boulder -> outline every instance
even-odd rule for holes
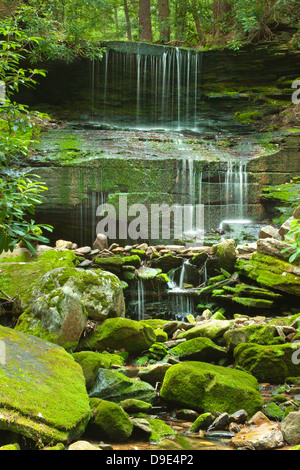
[[[82,451],[89,451],[91,450],[96,451],[94,450],[98,451],[103,450],[98,447],[86,441],[77,441],[73,443],[68,447],[68,450],[75,451],[73,450]]]
[[[101,353],[90,351],[82,351],[71,354],[75,360],[82,368],[83,372],[86,382],[86,386],[87,390],[90,390],[94,383],[99,369],[104,368],[108,369],[115,365],[122,366],[124,361],[120,355],[112,354],[105,352],[106,353]]]
[[[192,339],[188,340],[174,347],[169,350],[169,354],[177,356],[181,361],[192,361],[213,362],[217,362],[227,356],[227,352],[226,348],[220,347],[213,343],[213,341],[208,338],[202,337]]]
[[[72,250],[73,244],[73,242],[64,240],[57,240],[55,245],[57,249],[64,250]]]
[[[300,413],[299,411],[297,412],[292,412],[287,415],[284,421],[282,429],[283,435],[286,442],[290,445],[299,445],[300,443]]]
[[[101,251],[105,249],[108,249],[108,239],[106,235],[104,234],[99,233],[96,238],[93,244],[93,248],[98,250]]]
[[[295,343],[287,343],[279,345],[262,345],[246,343],[245,344],[241,344],[234,349],[234,356],[235,364],[253,375],[261,383],[267,382],[273,384],[277,384],[284,383],[287,377],[295,377],[300,375],[300,366],[297,361],[293,361],[294,354],[299,350],[299,344]]]
[[[157,383],[162,383],[165,375],[167,371],[171,366],[172,365],[165,363],[166,364],[162,363],[163,364],[157,364],[151,365],[140,370],[138,374],[138,377],[142,380],[146,382],[151,384],[154,388],[155,387]]]
[[[236,244],[235,240],[229,239],[228,239],[223,242],[217,246],[216,255],[219,261],[220,267],[231,273],[234,269],[236,258]]]
[[[229,351],[233,352],[238,345],[242,343],[252,343],[265,345],[274,344],[279,344],[285,342],[278,334],[276,326],[264,325],[258,325],[249,325],[242,328],[236,328],[226,331],[224,335],[224,338],[226,342],[226,346]]]
[[[93,416],[89,423],[87,430],[88,433],[94,435],[97,439],[110,440],[116,442],[123,442],[129,439],[133,430],[133,425],[126,412],[118,404],[97,398],[92,398],[90,402],[93,414]]]
[[[262,413],[260,412],[251,419],[247,425],[230,440],[230,445],[235,448],[245,448],[255,450],[268,450],[282,447],[284,443],[283,435],[280,429],[280,425],[276,422],[272,422]]]
[[[115,403],[119,403],[127,399],[132,399],[130,398],[141,400],[149,403],[153,403],[156,397],[155,389],[149,384],[145,382],[127,377],[122,373],[114,370],[100,369],[99,368],[95,382],[89,393],[90,398],[100,398],[104,400],[111,401]]]
[[[109,318],[94,330],[90,337],[86,338],[80,342],[80,348],[84,349],[100,351],[109,350],[119,350],[124,349],[132,355],[137,355],[143,351],[148,349],[156,340],[156,336],[153,328],[144,324],[144,323],[126,318]]]
[[[184,338],[188,340],[199,337],[205,337],[210,339],[213,341],[223,336],[226,331],[235,325],[233,320],[223,320],[209,319],[209,320],[198,323],[193,327],[186,331],[179,334],[177,338],[182,339]]]
[[[36,442],[49,443],[68,443],[80,437],[84,431],[91,416],[89,399],[85,386],[85,380],[81,368],[63,348],[33,336],[0,326],[0,340],[5,346],[5,361],[0,362],[0,403],[0,430],[9,431],[22,435]]]
[[[257,282],[261,286],[294,295],[300,296],[300,268],[288,263],[270,256],[264,255],[260,253],[256,253],[248,260],[239,259],[236,263],[236,269],[239,273],[241,275]]]
[[[259,239],[273,238],[276,239],[281,240],[282,238],[279,234],[277,229],[275,227],[271,226],[265,226],[264,228],[263,226],[259,233]]]
[[[247,373],[242,371],[200,362],[193,361],[173,365],[166,373],[160,393],[162,399],[169,403],[179,406],[193,409],[201,413],[205,412],[209,412],[213,414],[217,412],[224,413],[233,413],[240,409],[246,410],[248,414],[252,415],[262,408],[263,401],[258,390],[258,382],[254,377]]]

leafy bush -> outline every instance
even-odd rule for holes
[[[286,248],[281,252],[283,253],[288,251],[293,250],[293,252],[290,257],[289,260],[290,263],[294,262],[296,259],[300,257],[300,220],[297,219],[293,220],[291,224],[291,228],[287,235],[285,237],[285,241],[293,246]]]

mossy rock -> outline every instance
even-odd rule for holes
[[[79,347],[81,349],[90,349],[98,351],[111,350],[118,350],[125,349],[130,355],[137,355],[141,352],[148,349],[156,340],[156,337],[153,328],[137,321],[125,318],[111,318],[106,320],[103,324],[97,327],[89,338],[82,340]]]
[[[1,450],[12,451],[21,450],[20,447],[21,446],[17,443],[13,444],[8,444],[0,447],[0,452]]]
[[[275,420],[282,421],[284,418],[284,412],[280,406],[279,406],[275,403],[269,403],[264,407],[263,412],[270,420]]]
[[[0,340],[5,344],[5,363],[0,365],[0,399],[1,403],[0,412],[0,430],[9,431],[22,435],[38,443],[48,444],[67,443],[77,438],[84,432],[91,415],[88,396],[86,391],[84,375],[81,368],[63,348],[30,335],[0,326]]]
[[[165,401],[174,405],[174,406],[187,407],[201,413],[208,412],[214,414],[218,412],[222,413],[226,412],[231,414],[240,409],[245,409],[250,417],[262,408],[263,401],[258,390],[258,381],[251,375],[242,371],[214,365],[202,362],[191,361],[173,365],[166,373],[160,393],[161,398]]]
[[[154,258],[151,262],[151,267],[154,268],[159,268],[161,269],[163,273],[167,273],[173,269],[175,269],[181,266],[183,262],[183,258],[172,254],[166,254],[158,258]]]
[[[199,337],[197,338],[191,339],[177,345],[169,350],[169,354],[177,356],[181,361],[191,361],[212,362],[216,362],[227,357],[227,352],[226,348],[220,347],[213,343],[209,338]]]
[[[99,398],[117,403],[119,403],[127,399],[138,399],[152,404],[156,397],[155,389],[149,384],[140,380],[136,380],[128,377],[122,373],[114,370],[100,369],[99,368],[95,382],[92,388],[89,392],[89,396],[92,398]]]
[[[242,328],[237,328],[229,330],[224,334],[224,338],[226,342],[226,346],[229,351],[233,352],[236,346],[242,343],[252,343],[264,345],[279,344],[284,343],[284,339],[278,335],[276,327],[271,325],[249,325]]]
[[[228,239],[223,242],[217,246],[216,255],[219,261],[220,267],[224,269],[230,273],[233,272],[235,264],[236,258],[236,244],[235,240]]]
[[[150,411],[153,407],[151,403],[148,403],[144,401],[135,399],[126,399],[128,400],[121,401],[120,404],[124,411],[130,414],[142,413],[146,413]]]
[[[251,260],[243,260],[239,259],[236,264],[236,270],[242,275],[257,282],[261,286],[265,287],[297,296],[300,296],[300,275],[299,268],[283,261],[266,255],[256,253],[252,255]]]
[[[39,286],[40,280],[46,273],[56,268],[65,267],[74,268],[77,259],[75,255],[72,251],[60,251],[53,250],[46,252],[39,257],[30,258],[27,262],[15,262],[13,259],[9,258],[7,263],[5,258],[1,258],[1,266],[0,289],[2,290],[11,297],[19,296],[21,303],[20,309],[18,313],[22,312],[30,303],[32,295],[31,293],[34,288]]]
[[[124,361],[119,355],[106,353],[101,353],[90,351],[82,351],[71,354],[75,360],[82,368],[83,372],[86,382],[86,386],[87,390],[91,389],[95,381],[97,374],[99,368],[103,368],[107,369],[111,368],[111,366],[116,364],[122,366]]]
[[[249,343],[241,344],[234,349],[234,359],[236,365],[252,374],[260,382],[268,382],[274,384],[284,383],[286,378],[290,376],[300,376],[300,365],[293,361],[293,356],[299,348],[298,343],[288,343],[280,345],[257,345]]]
[[[162,439],[171,438],[175,438],[176,436],[176,432],[162,420],[161,419],[153,418],[147,418],[147,420],[149,424],[152,431],[151,435],[150,436],[150,441],[152,444],[156,444],[160,442]]]
[[[201,323],[190,329],[178,335],[177,339],[185,339],[187,340],[199,337],[205,337],[210,339],[213,341],[223,336],[225,332],[233,326],[234,322],[229,320],[218,320],[212,319],[208,321]]]
[[[214,419],[214,416],[210,413],[202,413],[193,423],[189,430],[189,432],[194,433],[198,432],[200,430],[207,430],[209,426],[213,423]]]
[[[129,439],[133,430],[133,425],[126,412],[117,404],[97,398],[90,399],[90,403],[93,414],[93,416],[89,423],[87,432],[92,434],[98,439],[110,440],[114,442],[123,442]]]

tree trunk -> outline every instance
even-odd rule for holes
[[[169,20],[170,15],[169,0],[158,0],[158,4],[160,23],[161,21],[160,32],[160,38],[161,42],[169,42],[170,40],[170,27]]]
[[[131,27],[130,19],[128,7],[127,0],[123,0],[124,10],[125,17],[126,23],[126,30],[127,38],[130,42],[132,40],[132,36]]]
[[[151,17],[150,4],[150,0],[139,0],[139,15],[140,41],[143,41],[152,42],[153,39],[152,34]]]
[[[231,12],[232,8],[231,4],[230,4],[226,1],[214,0],[213,8],[214,24],[214,34],[217,34],[216,35],[220,33],[220,28],[219,23],[225,20],[226,16],[227,15]]]

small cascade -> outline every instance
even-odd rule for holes
[[[119,80],[124,90],[124,100],[123,104],[128,110],[126,118],[127,123],[136,127],[145,126],[149,127],[153,126],[174,129],[193,129],[197,127],[198,103],[200,97],[199,88],[202,64],[202,53],[195,50],[191,51],[182,50],[178,48],[162,47],[162,53],[155,55],[145,52],[144,48],[136,46],[138,50],[134,53],[109,50],[105,52],[104,65],[104,70],[100,71],[93,65],[92,75],[98,74],[97,78],[94,75],[91,81],[92,87],[91,93],[92,97],[92,104],[96,103],[95,97],[96,93],[100,96],[97,102],[99,108],[95,116],[101,116],[104,121],[111,122],[117,118],[113,108],[116,108],[114,80]]]
[[[138,300],[137,305],[137,311],[138,319],[139,321],[143,319],[144,318],[145,310],[145,300],[144,287],[143,280],[139,278],[138,277],[137,284],[137,296]]]
[[[172,301],[173,305],[173,313],[176,318],[181,319],[189,315],[194,315],[195,306],[193,296],[189,295],[188,290],[183,287],[186,280],[186,267],[190,261],[186,260],[185,259],[180,269],[178,285],[176,279],[178,276],[178,268],[173,270],[169,274],[169,295]]]

